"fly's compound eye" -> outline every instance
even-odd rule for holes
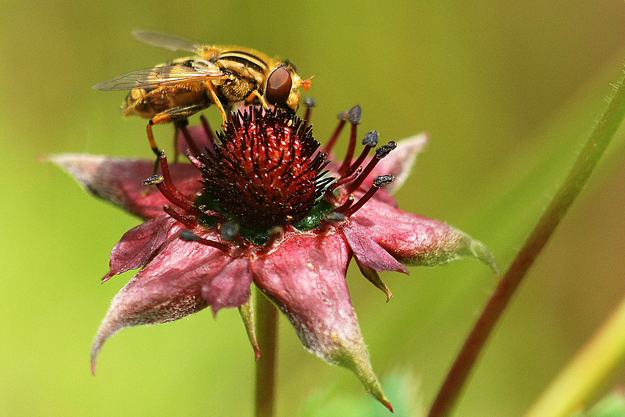
[[[278,67],[268,77],[266,89],[266,98],[269,103],[274,104],[281,104],[286,103],[291,91],[292,83],[291,73],[285,67]]]

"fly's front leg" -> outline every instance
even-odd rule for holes
[[[268,103],[258,90],[253,90],[251,94],[247,97],[245,101],[248,103],[252,103],[255,99],[258,99],[264,110],[268,110],[269,109],[269,105]]]

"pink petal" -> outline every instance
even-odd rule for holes
[[[51,156],[47,158],[76,179],[82,187],[95,196],[110,202],[141,218],[147,219],[163,214],[162,206],[169,203],[156,188],[149,189],[142,182],[153,174],[154,160],[112,158],[83,154],[60,154]],[[201,187],[198,181],[200,177],[199,171],[192,164],[170,164],[173,180],[177,188],[186,196],[193,196]]]
[[[252,276],[247,258],[238,258],[229,263],[220,273],[210,280],[206,280],[202,288],[202,296],[207,301],[215,315],[221,308],[228,307],[238,307],[246,303],[250,296],[250,288],[252,280]]]
[[[343,366],[355,372],[367,390],[379,400],[388,403],[381,390],[380,386],[369,361],[369,357],[351,301],[345,277],[350,251],[341,233],[331,233],[324,236],[297,234],[291,234],[273,252],[252,262],[251,266],[256,285],[289,319],[304,346],[313,353],[329,363]]]
[[[176,221],[167,214],[162,214],[126,232],[113,249],[110,256],[110,272],[104,277],[103,281],[107,280],[114,275],[123,273],[129,270],[138,269],[142,267],[150,260],[165,241],[168,235],[170,230]]]
[[[377,271],[390,270],[408,274],[407,268],[399,262],[383,248],[365,234],[360,228],[350,221],[342,222],[340,227],[348,241],[349,245],[360,264],[366,267],[371,268]]]
[[[445,263],[466,256],[475,257],[488,265],[498,274],[498,270],[493,256],[481,242],[475,240],[463,232],[444,223],[412,214],[390,206],[372,198],[350,218],[364,233],[386,250],[402,263],[417,265],[433,266]]]
[[[124,287],[114,298],[93,342],[91,354],[92,370],[95,371],[95,365],[98,354],[106,340],[125,327],[161,323],[176,320],[197,312],[207,307],[208,303],[202,296],[202,284],[219,274],[233,260],[221,251],[210,246],[178,239],[173,239],[162,248],[159,254]]]

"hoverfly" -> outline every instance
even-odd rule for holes
[[[177,133],[178,129],[186,126],[188,117],[215,104],[219,110],[224,123],[228,120],[226,110],[238,103],[259,104],[268,109],[270,105],[278,106],[290,112],[296,112],[300,99],[299,87],[308,88],[311,80],[302,80],[291,63],[271,58],[256,50],[232,46],[204,45],[194,41],[158,32],[135,30],[132,35],[138,40],[151,45],[167,48],[173,51],[181,50],[196,53],[195,57],[177,59],[151,68],[126,73],[94,86],[95,90],[130,90],[122,107],[123,116],[134,115],[149,119],[147,133],[151,148],[160,157],[160,152],[156,146],[152,131],[152,125],[173,122]]]

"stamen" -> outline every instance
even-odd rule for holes
[[[176,124],[176,128],[181,132],[183,136],[191,154],[195,155],[199,155],[201,152],[199,148],[190,134],[187,127],[188,122],[185,124],[179,124],[181,123]],[[177,155],[178,150],[176,146],[175,151]]]
[[[342,213],[348,210],[354,202],[354,196],[353,194],[349,194],[349,196],[346,202],[335,210],[333,211],[340,213]]]
[[[304,104],[306,108],[305,114],[303,118],[304,122],[304,128],[306,128],[309,124],[312,108],[316,106],[316,104],[315,100],[309,97],[308,97],[304,99]]]
[[[163,175],[154,175],[143,181],[143,185],[148,186],[155,185],[167,200],[189,213],[196,214],[195,208],[185,200],[181,193],[176,189],[172,182],[165,155],[162,152],[159,158],[162,164]]]
[[[180,231],[178,235],[180,239],[187,241],[195,241],[215,248],[227,253],[229,252],[229,248],[227,245],[217,242],[205,239],[198,236],[191,231],[187,229]]]
[[[325,194],[328,198],[332,198],[332,193],[335,189],[344,184],[350,182],[354,180],[359,176],[362,171],[362,167],[358,167],[358,169],[348,177],[342,177],[337,180],[328,187]]]
[[[200,119],[202,124],[206,135],[207,135],[208,140],[208,144],[206,145],[209,150],[214,153],[214,143],[216,143],[220,144],[220,140],[216,138],[205,116],[201,114]]]
[[[352,159],[355,151],[357,132],[357,125],[360,124],[362,113],[360,106],[358,105],[349,110],[348,116],[348,120],[351,125],[351,130],[350,139],[347,152],[343,162],[339,169],[339,173],[344,173],[351,164]]]
[[[373,186],[356,202],[350,207],[343,211],[339,209],[334,211],[338,211],[347,217],[351,216],[365,204],[369,200],[370,200],[380,187],[385,186],[389,184],[394,181],[394,175],[383,175],[375,178],[373,182]]]
[[[161,177],[161,181],[152,181],[150,182],[144,181],[144,185],[151,185],[155,184],[163,196],[172,203],[184,210],[189,211],[185,208],[186,202],[177,199],[177,198],[171,191],[163,182]],[[189,210],[192,207],[188,206]]]
[[[328,154],[331,152],[344,126],[349,116],[349,111],[343,111],[337,115],[339,122],[333,134],[323,150],[323,153]]]
[[[193,218],[186,216],[183,215],[177,212],[171,207],[168,205],[164,205],[163,209],[166,213],[179,222],[183,224],[187,227],[192,228],[197,224],[197,221]]]
[[[188,158],[192,165],[196,167],[197,169],[201,170],[203,166],[203,165],[197,158],[192,155],[188,155]]]
[[[162,172],[164,181],[164,185],[172,194],[176,201],[170,199],[170,201],[187,212],[193,214],[197,214],[195,208],[191,203],[187,202],[184,196],[178,191],[173,182],[171,177],[171,173],[169,169],[166,156],[164,152],[161,152],[160,158]],[[157,188],[161,189],[157,183]]]
[[[364,145],[364,148],[357,160],[351,165],[343,175],[345,177],[350,175],[362,164],[372,148],[378,145],[379,136],[377,131],[374,130],[365,134],[361,144]]]
[[[397,145],[394,141],[390,141],[389,143],[376,149],[375,155],[365,168],[358,178],[349,186],[349,191],[350,193],[356,190],[362,183],[366,177],[370,174],[373,169],[381,159],[388,155],[391,151],[395,149]]]

